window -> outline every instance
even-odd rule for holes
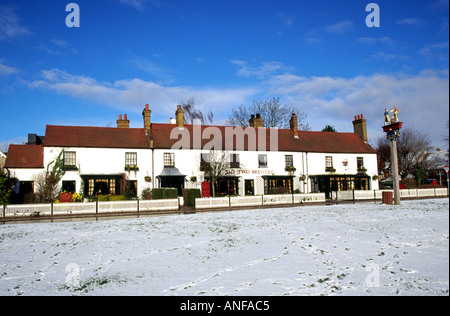
[[[325,171],[328,172],[333,172],[337,171],[333,168],[333,161],[332,156],[326,156],[325,159]]]
[[[265,154],[262,154],[258,155],[258,168],[267,168],[268,165],[267,160],[267,155]]]
[[[63,191],[71,193],[75,193],[76,186],[76,182],[74,181],[62,181],[62,191]]]
[[[332,156],[326,156],[325,159],[325,167],[328,168],[333,168],[333,161]]]
[[[137,167],[137,153],[135,152],[130,152],[125,154],[125,166],[132,167]]]
[[[286,168],[293,167],[293,155],[285,155],[285,166]]]
[[[357,166],[358,170],[362,169],[364,166],[364,158],[362,157],[357,157]]]
[[[174,167],[174,153],[164,153],[164,167]]]
[[[65,151],[63,155],[64,165],[64,167],[76,167],[76,152],[73,152]]]
[[[240,168],[239,154],[230,154],[230,168]]]

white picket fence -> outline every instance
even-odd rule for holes
[[[299,204],[303,202],[325,202],[325,193],[311,193],[309,194],[295,194],[273,195],[251,196],[246,196],[242,197],[238,196],[232,197],[200,198],[195,199],[195,208],[198,209],[221,208],[228,207],[235,207],[258,206],[268,205],[287,204]]]
[[[137,212],[168,211],[178,210],[183,203],[182,196],[177,199],[157,200],[148,200],[105,202],[71,203],[43,204],[31,204],[11,205],[0,207],[2,217],[27,216],[75,215],[116,213],[123,212]],[[310,193],[308,194],[294,194],[233,197],[201,198],[195,199],[195,209],[205,209],[256,206],[290,204],[313,203],[326,202],[325,193]],[[332,200],[345,201],[381,200],[383,191],[393,191],[391,190],[375,190],[371,191],[363,190],[353,191],[335,191],[331,193]],[[432,188],[428,189],[406,189],[400,190],[401,198],[414,198],[443,197],[448,195],[447,188]]]
[[[385,191],[393,192],[393,190],[374,190],[370,191],[366,190],[356,190],[352,191],[333,191],[331,195],[331,200],[344,201],[349,201],[353,200],[357,201],[364,200],[378,200],[382,198],[382,192]],[[430,188],[426,189],[400,189],[400,198],[413,198],[436,197],[443,197],[448,195],[447,188]]]
[[[168,210],[179,210],[180,199],[152,200],[101,202],[75,203],[38,204],[32,204],[10,205],[3,207],[2,217],[21,216],[40,216],[63,215],[74,215],[116,213],[123,212],[142,212]]]

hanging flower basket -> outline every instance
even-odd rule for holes
[[[145,176],[144,179],[146,182],[151,182],[151,177],[149,176]]]

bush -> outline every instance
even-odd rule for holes
[[[127,200],[125,196],[121,195],[117,195],[115,196],[109,196],[109,201],[123,201]]]
[[[186,196],[184,199],[184,205],[186,206],[195,207],[195,199],[197,198],[201,198],[201,190],[199,189],[186,189]]]
[[[164,188],[163,193],[163,199],[174,199],[178,198],[178,189],[174,188]]]
[[[144,200],[152,200],[152,190],[150,188],[146,188],[142,190],[141,195],[141,199]]]
[[[153,188],[151,192],[152,196],[152,199],[155,200],[163,199],[163,193],[164,189],[158,188],[154,188],[154,190]]]

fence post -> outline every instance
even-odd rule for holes
[[[51,217],[53,217],[53,202],[51,202]]]
[[[264,193],[262,196],[262,204],[260,205],[264,205]]]
[[[4,204],[2,207],[2,217],[5,218],[6,217],[5,206]]]
[[[231,195],[229,195],[229,207],[231,210]]]
[[[98,215],[98,199],[97,197],[96,204],[96,215]]]
[[[139,214],[139,197],[137,200],[137,211]]]
[[[352,192],[353,190],[352,195],[353,193],[353,205],[355,202],[355,191],[353,188]]]

